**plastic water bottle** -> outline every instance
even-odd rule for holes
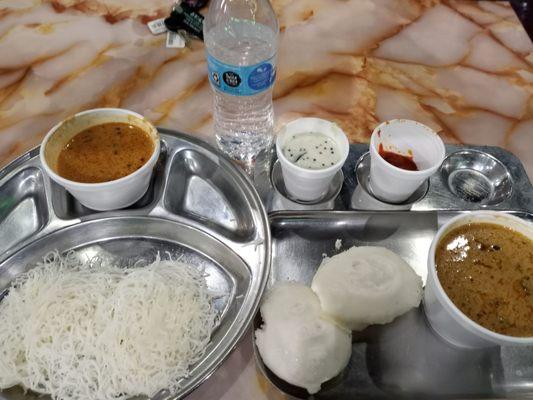
[[[272,142],[274,119],[272,101],[272,88],[276,74],[276,58],[278,35],[278,25],[275,14],[268,0],[212,0],[204,23],[203,30],[207,56],[209,79],[214,92],[214,130],[219,148],[235,160],[246,163],[253,162],[260,152],[271,147]]]

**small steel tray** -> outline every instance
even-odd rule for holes
[[[224,360],[245,332],[257,309],[270,270],[271,246],[267,216],[259,197],[248,179],[228,160],[200,140],[170,130],[160,129],[162,149],[148,192],[134,205],[125,209],[111,212],[95,212],[84,207],[62,188],[48,178],[41,167],[37,148],[28,152],[0,171],[0,298],[15,277],[29,268],[49,251],[56,249],[62,252],[74,249],[88,257],[100,256],[111,257],[124,266],[140,262],[150,263],[158,253],[179,256],[181,260],[205,269],[208,288],[217,295],[215,304],[220,316],[220,321],[203,358],[193,366],[188,377],[181,380],[181,389],[176,393],[161,392],[156,398],[174,399],[183,397],[209,376]],[[34,399],[43,397],[16,387],[0,392],[0,399],[9,400]]]
[[[441,169],[416,191],[412,197],[402,204],[390,204],[381,202],[374,198],[372,202],[366,202],[369,190],[367,183],[369,175],[369,161],[368,144],[352,144],[346,161],[342,169],[343,180],[335,178],[326,196],[313,204],[308,202],[299,203],[285,193],[280,170],[277,166],[275,154],[271,163],[273,168],[260,170],[255,178],[254,182],[268,212],[287,210],[369,210],[378,211],[406,210],[415,211],[450,210],[460,211],[484,209],[499,210],[533,211],[533,188],[519,159],[511,153],[499,147],[487,146],[468,146],[446,145],[446,156]]]
[[[429,185],[421,187],[418,195],[404,205],[353,201],[358,191],[358,180],[365,179],[367,145],[352,145],[349,157],[343,168],[344,180],[339,195],[323,199],[312,206],[295,202],[272,188],[279,187],[273,174],[270,179],[257,180],[257,184],[269,211],[272,237],[272,268],[268,285],[289,280],[310,284],[323,257],[334,255],[355,245],[384,246],[394,251],[407,261],[425,281],[427,274],[427,256],[431,242],[439,227],[455,215],[477,209],[488,209],[506,211],[533,222],[533,190],[526,173],[518,159],[510,153],[498,147],[447,146],[448,157],[441,170],[430,179]],[[361,332],[354,332],[352,355],[348,366],[341,375],[322,385],[321,391],[311,397],[306,390],[289,384],[275,376],[262,362],[255,347],[257,366],[273,385],[286,394],[299,398],[334,399],[368,398],[373,399],[435,399],[533,397],[533,347],[499,347],[477,350],[467,350],[454,347],[439,337],[428,325],[422,306],[414,309],[386,325],[374,325]],[[499,181],[494,182],[494,188],[508,191],[495,202],[477,197],[468,198],[468,193],[456,193],[448,186],[450,173],[454,172],[452,161],[465,170],[465,164],[456,159],[457,154],[486,155],[481,157],[490,164],[493,157],[506,167],[506,174],[497,174]],[[260,327],[261,318],[258,312],[254,321],[254,328]],[[501,180],[506,177],[513,186],[509,189]],[[342,244],[340,248],[335,244],[339,238]],[[481,173],[487,174],[491,171],[481,169]]]

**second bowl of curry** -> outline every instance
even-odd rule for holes
[[[533,315],[531,311],[533,304],[533,224],[525,220],[503,212],[487,211],[479,211],[456,216],[439,229],[430,249],[428,263],[428,278],[424,295],[424,306],[429,323],[438,334],[453,344],[463,347],[477,347],[533,345]]]

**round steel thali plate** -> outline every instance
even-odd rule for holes
[[[245,332],[257,310],[267,279],[270,267],[270,234],[267,217],[259,197],[249,180],[228,160],[214,151],[210,146],[198,140],[176,132],[160,129],[163,150],[148,192],[134,205],[126,209],[109,212],[95,212],[84,207],[62,188],[48,179],[41,168],[36,148],[20,157],[0,172],[0,296],[15,277],[29,269],[47,253],[56,249],[61,252],[74,250],[89,258],[97,256],[115,259],[120,264],[126,266],[151,262],[158,254],[175,256],[206,271],[209,290],[217,295],[214,304],[220,318],[203,358],[191,368],[190,375],[180,381],[181,389],[176,393],[161,392],[156,398],[182,398],[210,376],[229,354]],[[15,388],[0,392],[0,399],[34,399],[34,395]]]

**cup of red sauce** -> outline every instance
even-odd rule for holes
[[[428,127],[415,121],[400,119],[396,119],[384,122],[376,127],[372,134],[370,142],[370,152],[371,160],[369,185],[373,195],[380,200],[390,203],[400,203],[408,199],[425,180],[438,170],[445,156],[445,148],[441,139],[435,131]]]

